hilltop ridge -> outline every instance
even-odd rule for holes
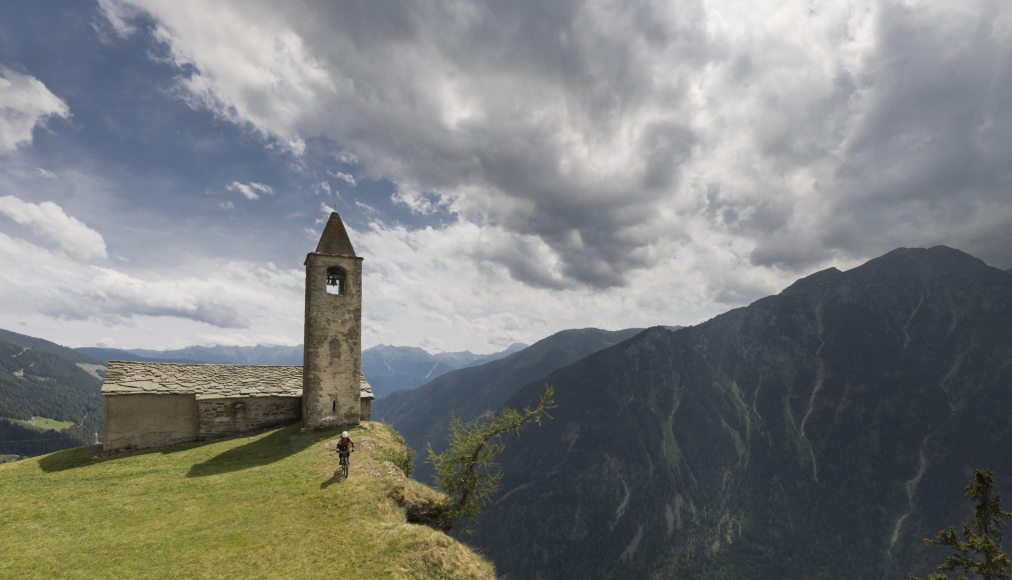
[[[5,523],[5,539],[0,544],[0,557],[10,577],[207,577],[220,576],[450,578],[494,578],[493,566],[467,547],[437,530],[407,522],[403,497],[432,497],[437,493],[407,478],[398,465],[405,465],[406,451],[397,433],[382,423],[366,422],[350,432],[357,443],[348,480],[336,479],[335,429],[301,433],[298,424],[239,438],[98,458],[99,446],[76,448],[0,466],[0,517]]]

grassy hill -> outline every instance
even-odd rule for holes
[[[303,433],[294,425],[246,437],[96,459],[99,446],[76,448],[0,466],[0,559],[8,577],[220,577],[495,578],[492,565],[456,540],[425,526],[406,523],[405,509],[396,498],[432,496],[435,492],[405,477],[397,465],[405,463],[405,449],[395,431],[380,423],[365,423],[351,432],[357,444],[348,480],[336,480],[335,430]]]

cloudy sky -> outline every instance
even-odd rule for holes
[[[951,245],[1003,268],[1012,267],[1012,4],[1004,0],[824,2],[680,1],[353,1],[321,2],[130,0],[31,2],[0,3],[0,327],[68,344],[159,348],[198,344],[297,344],[302,336],[303,258],[314,247],[328,211],[339,211],[365,264],[364,342],[486,352],[569,328],[692,324],[781,289],[798,277],[832,265],[847,268],[899,246]]]

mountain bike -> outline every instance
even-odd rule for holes
[[[340,460],[340,470],[341,478],[344,479],[348,478],[350,463],[350,458],[351,450],[345,450],[343,451],[338,448],[338,452]]]

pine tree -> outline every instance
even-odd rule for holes
[[[966,488],[965,496],[976,502],[972,524],[963,523],[961,537],[953,527],[944,528],[933,538],[925,538],[925,544],[948,546],[954,551],[936,568],[946,573],[960,569],[968,573],[975,573],[985,580],[1012,580],[1012,562],[1002,550],[1001,545],[1004,525],[1012,516],[1012,512],[1003,511],[1001,505],[1001,495],[993,492],[994,482],[992,471],[978,469]],[[946,580],[947,574],[930,574],[928,580]]]
[[[427,461],[435,467],[437,487],[450,497],[450,503],[443,515],[447,530],[455,519],[476,515],[496,490],[502,474],[494,459],[505,449],[504,436],[511,433],[518,434],[525,424],[532,422],[540,425],[543,418],[550,418],[548,411],[555,406],[553,388],[548,384],[536,408],[526,407],[521,411],[505,407],[498,414],[482,417],[467,423],[461,422],[459,417],[452,417],[450,424],[451,436],[449,446],[441,453],[436,453],[429,444]]]

